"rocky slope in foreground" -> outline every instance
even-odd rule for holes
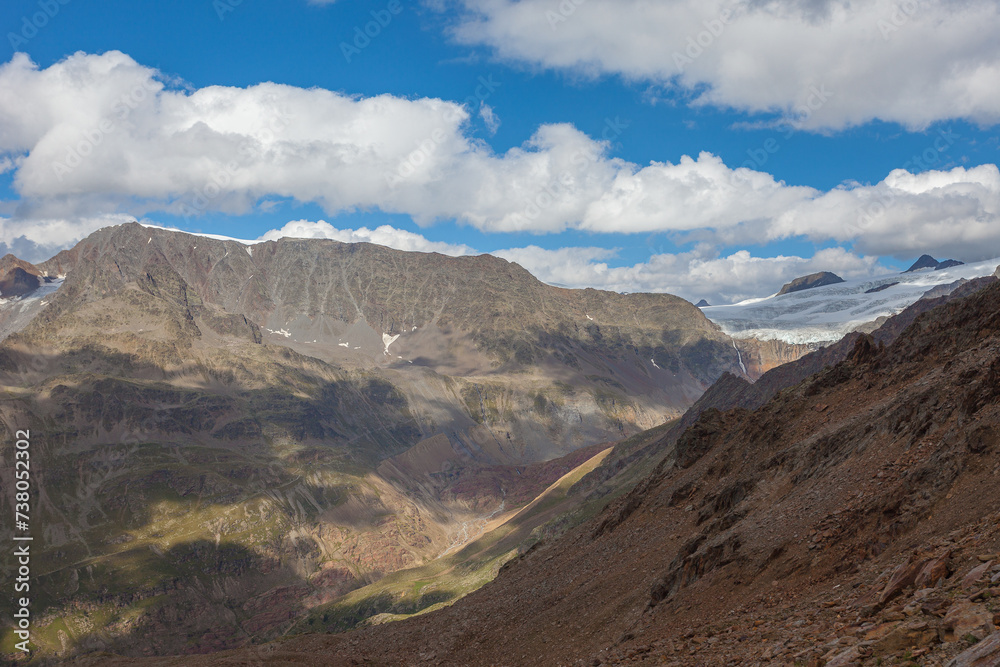
[[[846,359],[773,396],[757,409],[707,410],[672,444],[665,442],[662,462],[644,481],[593,521],[536,548],[504,569],[493,583],[448,608],[414,620],[336,636],[308,635],[238,653],[181,662],[159,661],[148,664],[328,664],[599,665],[604,664],[869,666],[883,664],[980,666],[1000,664],[1000,394],[1000,284],[996,283],[922,313],[888,345],[857,335]]]

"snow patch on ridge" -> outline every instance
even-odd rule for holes
[[[394,342],[401,336],[398,334],[394,336],[390,336],[389,334],[383,333],[382,335],[382,339],[384,346],[384,354],[388,356],[389,352],[389,348],[393,342]]]

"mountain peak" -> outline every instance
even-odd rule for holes
[[[824,271],[797,278],[783,286],[776,296],[779,296],[790,293],[838,283],[846,282],[842,278],[833,273]]]
[[[8,253],[0,259],[0,295],[5,298],[23,296],[32,292],[40,286],[43,273],[35,266]]]
[[[41,284],[39,277],[18,266],[13,268],[5,274],[0,275],[0,296],[5,297],[14,297],[23,296],[37,290]]]
[[[940,270],[957,266],[964,265],[961,261],[950,259],[939,261],[930,255],[924,254],[919,257],[904,273],[913,272],[926,269]]]
[[[0,277],[5,276],[15,268],[19,268],[28,273],[40,277],[43,275],[42,271],[36,266],[9,253],[0,258]]]
[[[929,268],[935,269],[938,265],[939,262],[932,256],[925,254],[919,257],[905,272],[911,272]]]

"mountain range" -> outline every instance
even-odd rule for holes
[[[732,599],[768,593],[770,581],[839,581],[841,565],[880,567],[899,555],[899,537],[914,530],[988,444],[969,444],[967,418],[919,387],[968,383],[969,370],[989,361],[995,278],[979,264],[927,273],[911,273],[880,293],[855,283],[813,285],[772,299],[828,300],[827,291],[848,289],[874,313],[896,283],[908,286],[890,302],[901,311],[828,345],[730,336],[718,307],[698,308],[675,296],[562,289],[542,284],[518,265],[490,256],[456,258],[323,240],[288,239],[250,243],[129,224],[105,229],[37,267],[8,256],[1,261],[0,326],[0,420],[11,432],[28,423],[34,433],[36,640],[39,660],[80,658],[82,664],[130,664],[142,656],[184,655],[173,664],[193,664],[191,655],[233,650],[232,661],[270,661],[286,649],[305,665],[442,661],[448,664],[509,664],[678,658],[662,648],[682,622],[699,629],[670,643],[717,648],[700,633]],[[945,483],[925,472],[874,489],[861,503],[830,489],[865,488],[856,470],[894,470],[917,438],[952,428],[932,453],[956,472]],[[849,530],[828,559],[803,565],[817,548],[799,538],[831,531],[830,515]],[[877,513],[894,502],[899,493],[900,528]],[[851,447],[860,441],[873,460],[856,469]],[[975,354],[962,356],[976,326],[983,332]],[[368,628],[329,640],[318,634]],[[524,656],[508,655],[512,634]],[[858,552],[867,539],[884,546]],[[738,656],[732,641],[716,647]],[[6,487],[14,470],[0,470]]]
[[[636,442],[619,444],[602,465],[575,484],[579,492],[594,494],[609,479],[635,465],[648,466],[638,482],[592,518],[542,540],[502,568],[494,581],[447,607],[404,622],[374,625],[348,634],[302,633],[279,642],[201,658],[145,660],[147,665],[270,664],[334,665],[445,664],[482,665],[586,664],[613,665],[813,664],[826,665],[934,664],[955,667],[994,665],[1000,661],[1000,616],[994,602],[1000,581],[1000,418],[996,361],[1000,343],[1000,282],[993,276],[972,281],[947,295],[921,301],[869,334],[860,333],[770,372],[753,385],[727,373],[684,418],[636,449]],[[82,659],[79,665],[134,664],[104,657]]]
[[[390,573],[434,562],[473,541],[493,519],[507,519],[609,443],[677,418],[722,372],[744,373],[734,342],[685,300],[673,296],[566,290],[544,285],[515,264],[490,256],[456,258],[398,251],[373,245],[290,239],[250,245],[129,224],[105,229],[37,267],[7,260],[10,271],[37,277],[38,288],[1,303],[5,339],[0,347],[0,381],[8,399],[0,406],[0,419],[10,429],[29,422],[40,436],[35,454],[39,492],[36,522],[45,527],[34,557],[43,616],[35,637],[46,653],[104,649],[136,654],[213,651],[284,632],[312,608],[380,581]],[[494,570],[517,544],[476,567]],[[417,608],[442,601],[430,590]]]

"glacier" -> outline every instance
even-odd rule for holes
[[[998,258],[939,270],[925,270],[908,273],[895,273],[814,288],[782,295],[751,299],[736,304],[702,307],[702,312],[728,335],[737,339],[779,340],[789,343],[824,345],[837,341],[845,335],[881,317],[895,315],[921,298],[931,288],[994,274],[1000,264]]]

